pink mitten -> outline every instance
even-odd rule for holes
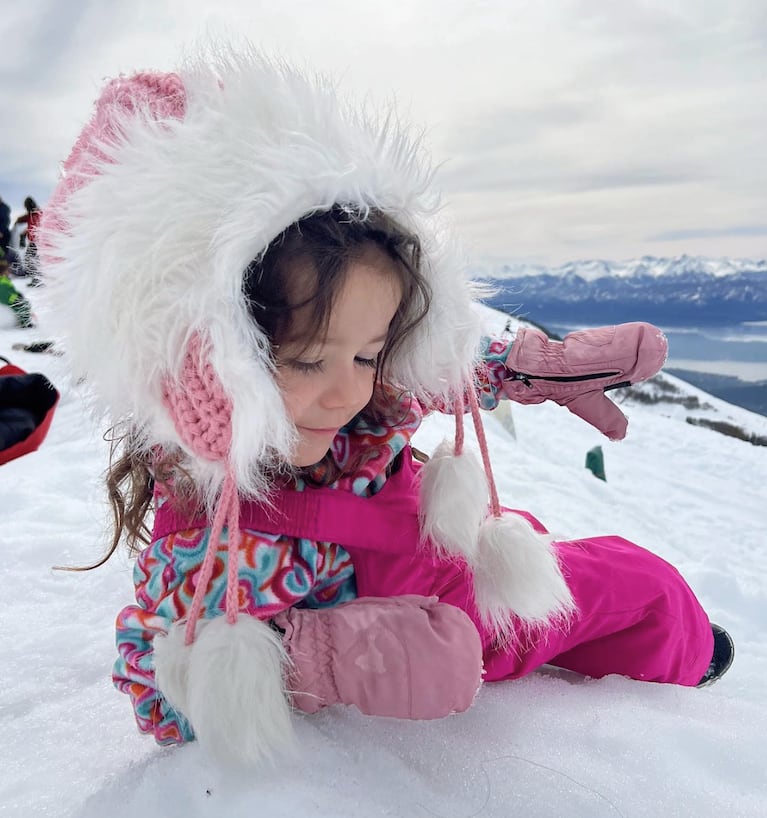
[[[657,373],[665,363],[668,347],[666,338],[659,329],[647,323],[636,322],[569,333],[562,342],[550,340],[541,330],[525,328],[517,333],[506,361],[511,377],[504,381],[503,388],[509,398],[523,404],[537,403],[550,400],[562,405],[598,429],[610,439],[622,439],[626,435],[627,420],[618,407],[605,396],[605,391],[638,383]]]
[[[438,602],[437,598],[408,595],[392,598],[362,598],[332,608],[318,609],[291,608],[275,617],[274,624],[284,631],[283,642],[293,666],[288,683],[295,708],[311,713],[336,703],[355,705],[363,714],[412,719],[433,719],[469,709],[481,684],[483,668],[481,640],[475,626],[465,612],[454,606]]]

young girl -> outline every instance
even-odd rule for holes
[[[501,509],[493,484],[478,412],[506,397],[526,403],[554,399],[616,440],[625,436],[626,419],[603,391],[651,377],[665,362],[666,339],[649,324],[632,324],[577,333],[556,344],[536,330],[521,330],[513,343],[482,338],[463,259],[440,215],[427,156],[396,119],[348,105],[329,83],[247,52],[197,60],[176,74],[140,74],[109,83],[64,167],[64,175],[45,212],[44,249],[52,302],[76,374],[86,379],[124,434],[107,478],[117,526],[110,555],[124,534],[136,558],[136,601],[118,614],[114,684],[131,698],[139,728],[166,745],[198,738],[222,756],[252,763],[268,756],[291,739],[291,707],[310,712],[337,702],[355,705],[368,714],[431,719],[467,709],[483,680],[516,679],[547,662],[595,677],[615,672],[637,679],[694,686],[720,676],[733,656],[727,635],[714,628],[680,575],[661,559],[617,536],[556,543],[530,514]],[[425,412],[437,409],[456,414],[456,436],[427,459],[409,446]],[[463,446],[463,412],[474,419],[485,468]]]

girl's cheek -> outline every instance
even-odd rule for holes
[[[291,378],[285,375],[284,371],[278,371],[276,380],[287,412],[293,420],[300,411],[299,402],[297,392]]]
[[[372,397],[374,391],[375,385],[375,372],[373,372],[367,384],[366,394],[365,405],[369,402]]]

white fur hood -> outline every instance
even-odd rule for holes
[[[183,450],[200,483],[215,493],[223,478],[225,464],[200,457],[182,437],[163,403],[163,383],[178,376],[187,345],[195,334],[203,339],[207,357],[231,405],[231,463],[239,492],[257,497],[264,488],[263,472],[270,459],[287,457],[295,434],[274,381],[267,339],[249,315],[241,284],[246,267],[285,228],[308,213],[341,204],[357,209],[380,208],[419,236],[423,246],[424,273],[432,289],[432,310],[408,346],[391,364],[389,378],[421,395],[448,395],[470,379],[480,334],[463,258],[441,218],[428,157],[393,112],[377,112],[350,105],[327,79],[305,74],[251,51],[193,58],[174,75],[138,75],[156,81],[158,76],[176,80],[175,98],[157,105],[164,91],[133,93],[134,77],[112,81],[110,101],[98,100],[94,118],[67,161],[64,176],[46,211],[42,231],[49,312],[78,376],[88,380],[113,422],[128,418],[147,444]]]

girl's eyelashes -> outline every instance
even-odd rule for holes
[[[357,356],[355,358],[355,362],[362,366],[367,367],[372,369],[376,369],[378,365],[378,355],[373,358],[364,358]]]
[[[300,373],[309,374],[322,372],[324,368],[324,360],[312,361],[304,361],[296,359],[290,359],[284,362],[291,368]],[[357,365],[375,370],[378,365],[378,356],[371,358],[364,358],[359,356],[355,356],[354,360]]]
[[[306,374],[314,373],[322,371],[324,362],[321,360],[313,362],[308,362],[295,359],[291,359],[286,362],[288,366],[297,371]]]

